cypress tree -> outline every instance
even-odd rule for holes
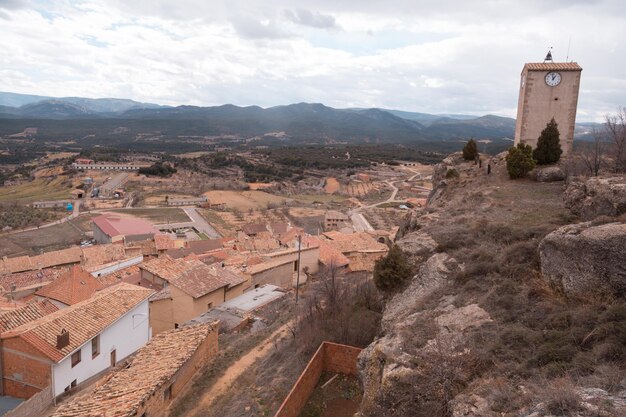
[[[532,155],[539,165],[553,164],[559,161],[562,151],[560,144],[560,134],[558,128],[558,124],[556,123],[553,117],[544,129],[538,139],[537,146]]]
[[[463,156],[464,159],[469,161],[474,160],[475,160],[478,155],[477,143],[476,142],[472,137],[466,144],[462,150]]]

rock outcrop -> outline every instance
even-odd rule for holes
[[[543,239],[539,246],[542,274],[545,279],[569,296],[582,297],[610,295],[620,297],[626,296],[626,224],[618,223],[611,223],[597,226],[593,226],[591,222],[564,226],[549,234]]]
[[[550,166],[546,167],[539,167],[535,169],[529,173],[529,177],[534,179],[539,182],[551,182],[564,181],[566,176],[562,169],[557,166]]]
[[[459,307],[455,306],[453,297],[437,298],[439,304],[434,308],[426,309],[422,306],[431,299],[437,291],[449,283],[452,274],[460,270],[461,266],[452,258],[443,252],[432,256],[423,264],[407,289],[389,301],[383,315],[382,326],[384,336],[370,344],[359,356],[359,370],[364,389],[364,396],[359,416],[364,417],[380,417],[392,415],[400,417],[414,416],[415,407],[421,407],[423,411],[433,404],[420,402],[426,397],[437,397],[441,389],[440,383],[447,383],[449,378],[463,378],[463,362],[469,353],[464,347],[463,332],[470,327],[480,325],[491,320],[488,313],[476,304]],[[438,375],[445,375],[445,381],[439,381]],[[427,395],[420,389],[433,390]],[[426,384],[427,388],[415,386],[420,383]]]
[[[418,231],[409,233],[396,241],[397,245],[414,260],[420,262],[429,258],[435,251],[437,247],[437,244],[430,235],[424,232]]]
[[[564,193],[565,206],[584,220],[591,220],[601,215],[614,216],[626,213],[626,177],[597,177],[585,179],[580,178],[570,181]]]

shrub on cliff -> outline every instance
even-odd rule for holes
[[[374,271],[374,281],[378,289],[384,291],[392,291],[399,288],[411,277],[412,273],[405,254],[396,244],[389,251],[386,256],[376,261]]]
[[[543,130],[538,140],[536,149],[533,152],[533,156],[539,165],[553,164],[559,161],[562,151],[560,144],[560,135],[557,123],[553,117],[551,120]]]
[[[523,177],[534,168],[536,164],[533,158],[533,151],[531,146],[521,143],[520,143],[515,147],[511,147],[506,158],[506,162],[507,170],[511,179],[515,179]]]
[[[476,159],[478,155],[478,152],[477,145],[476,141],[472,138],[467,142],[462,151],[464,160],[472,161]]]

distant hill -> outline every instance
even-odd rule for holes
[[[16,108],[19,114],[26,117],[49,118],[70,118],[80,115],[95,115],[101,113],[120,113],[131,109],[152,108],[159,108],[164,107],[156,104],[138,102],[128,99],[104,98],[95,99],[76,97],[67,97],[61,98],[33,95],[29,95],[6,92],[0,92],[0,106]],[[5,113],[2,107],[0,107],[0,113]]]
[[[18,132],[27,127],[39,127],[39,137],[50,140],[90,138],[95,143],[104,140],[122,143],[133,140],[140,134],[156,134],[165,140],[177,140],[181,137],[228,136],[261,140],[263,144],[278,144],[288,141],[295,143],[371,143],[458,142],[470,138],[489,139],[507,146],[515,132],[515,119],[497,116],[441,115],[374,108],[337,109],[318,103],[301,103],[265,108],[255,106],[241,107],[230,104],[210,107],[188,106],[170,107],[124,99],[94,99],[75,97],[56,98],[0,92],[0,135]],[[588,136],[591,126],[587,125],[576,131]]]

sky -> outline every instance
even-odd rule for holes
[[[301,102],[319,102],[334,107],[376,107],[431,113],[492,114],[515,117],[521,70],[525,62],[541,62],[551,46],[555,61],[576,61],[583,67],[577,121],[601,121],[604,115],[626,105],[626,9],[620,0],[431,1],[411,0],[261,0],[98,0],[74,1],[0,0],[0,91],[52,96],[113,97],[170,105],[258,105],[265,107]]]

